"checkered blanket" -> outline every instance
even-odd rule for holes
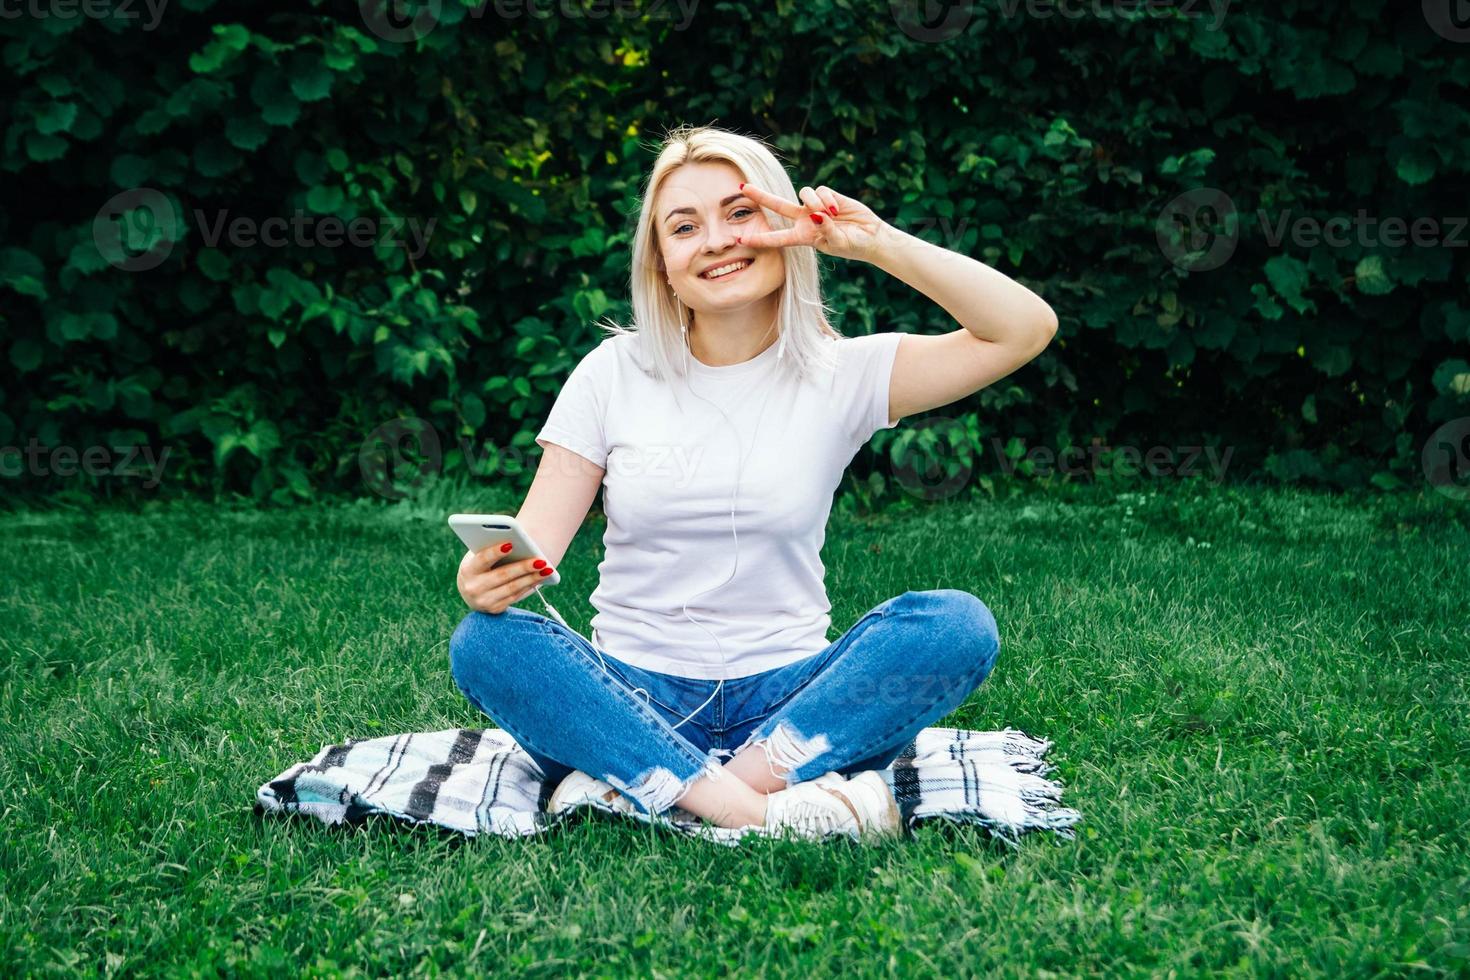
[[[486,833],[509,837],[535,835],[553,828],[584,809],[603,809],[598,800],[562,813],[547,813],[546,803],[555,788],[509,734],[499,729],[450,729],[433,732],[399,734],[326,746],[310,762],[298,763],[257,789],[256,813],[310,814],[329,824],[360,821],[371,814],[385,814],[415,823],[427,823],[471,835]],[[1081,813],[1060,806],[1061,782],[1044,777],[1054,768],[1042,760],[1052,744],[1011,729],[995,732],[932,727],[922,730],[890,767],[881,771],[899,803],[906,835],[926,819],[978,824],[998,838],[1014,845],[1018,834],[1043,828],[1071,840]],[[745,831],[714,827],[677,807],[651,816],[639,812],[631,819],[727,844],[738,844]]]

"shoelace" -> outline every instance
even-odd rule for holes
[[[841,831],[849,820],[861,832],[861,825],[850,802],[842,794],[833,792],[825,787],[819,787],[824,793],[833,798],[834,804],[826,804],[815,798],[797,799],[782,812],[782,824],[804,831],[826,833]]]

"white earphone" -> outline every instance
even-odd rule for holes
[[[691,599],[728,584],[738,571],[739,545],[735,521],[737,495],[740,481],[749,452],[740,442],[739,431],[722,408],[699,395],[690,387],[691,394],[717,409],[734,432],[739,455],[737,472],[733,488],[730,511],[732,535],[735,545],[735,559],[730,573],[723,582],[695,594]],[[689,377],[688,362],[692,355],[689,347],[682,300],[675,294],[679,309],[680,334],[684,349],[686,370],[684,375],[687,386]],[[720,651],[723,669],[728,667],[728,659],[719,638],[688,613],[686,599],[683,610],[686,619],[703,630],[714,640]],[[724,680],[723,676],[708,698],[689,714],[671,728],[676,729],[689,721],[707,706],[723,688]],[[597,654],[600,665],[605,673],[615,681],[621,683],[620,679],[607,667],[603,652],[591,639],[583,637]],[[536,593],[551,614],[561,625],[576,633],[565,620],[546,599],[537,585]],[[783,358],[786,336],[783,329],[778,343],[777,360]],[[646,701],[650,699],[649,693],[641,687],[631,690],[634,694],[642,692]],[[763,402],[761,412],[756,421],[757,433],[767,404]]]

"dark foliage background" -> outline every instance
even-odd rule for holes
[[[1232,452],[1229,475],[1389,489],[1423,479],[1420,459],[1431,430],[1470,413],[1465,205],[1470,199],[1470,30],[1449,18],[1453,3],[1287,2],[1229,7],[998,1],[940,5],[941,20],[922,22],[907,3],[575,3],[423,4],[413,24],[371,6],[313,1],[281,6],[192,0],[85,8],[51,0],[1,20],[5,203],[0,219],[0,446],[10,446],[7,493],[240,495],[281,504],[327,492],[380,492],[360,459],[529,483],[536,431],[569,369],[599,338],[593,321],[609,313],[626,323],[629,238],[640,183],[665,128],[708,121],[767,138],[783,152],[797,185],[825,183],[862,199],[895,226],[984,260],[1042,292],[1062,317],[1059,338],[1033,365],[971,398],[877,436],[855,465],[848,490],[880,499],[915,454],[969,475],[968,490],[993,493],[1003,474],[1035,475],[1031,448],[1210,445]],[[843,332],[952,330],[943,310],[872,267],[828,262],[827,286]],[[55,449],[145,445],[171,452],[159,486],[115,472],[66,477]],[[1435,241],[1394,244],[1387,220],[1435,222]],[[1289,228],[1300,219],[1357,221],[1332,243]],[[274,219],[277,245],[229,230],[230,222]],[[358,241],[333,242],[330,218],[359,229]],[[28,444],[39,463],[15,464]]]

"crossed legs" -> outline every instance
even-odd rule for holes
[[[702,754],[645,703],[604,673],[583,639],[541,616],[513,607],[498,616],[470,612],[449,643],[454,679],[469,700],[509,732],[553,779],[576,768],[610,782],[648,813],[676,805],[722,827],[761,825],[765,819],[767,795],[829,771],[848,773],[886,767],[920,730],[952,711],[989,675],[999,651],[999,635],[992,612],[974,595],[954,588],[906,592],[874,607],[828,648],[823,665],[781,707],[754,727],[736,755],[721,766]]]

